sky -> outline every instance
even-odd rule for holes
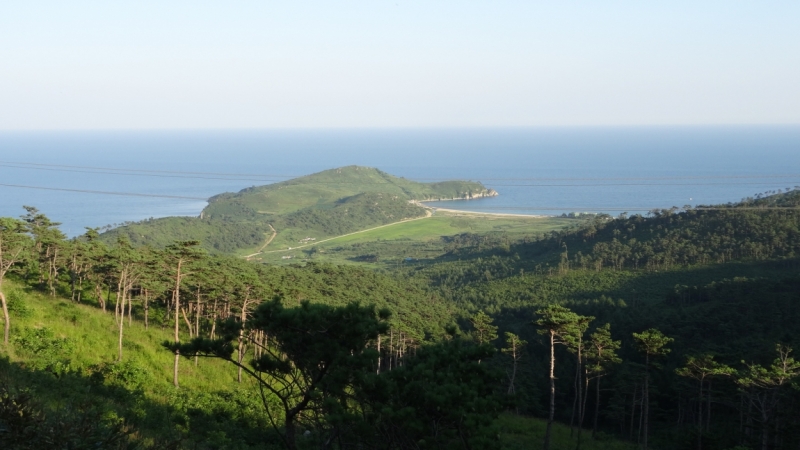
[[[268,1],[49,1],[0,2],[0,130],[345,128],[607,126],[654,125],[800,124],[800,1],[788,1],[534,1],[404,0]]]

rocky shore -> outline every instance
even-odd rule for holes
[[[491,197],[495,197],[499,195],[499,193],[493,189],[488,189],[478,192],[468,192],[463,194],[462,196],[449,198],[429,198],[422,200],[416,200],[421,203],[426,202],[445,201],[460,200],[470,200],[474,199]]]

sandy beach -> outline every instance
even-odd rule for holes
[[[497,213],[481,212],[460,210],[436,207],[425,205],[425,202],[419,201],[412,201],[420,206],[429,210],[434,213],[437,212],[445,212],[449,214],[456,215],[482,216],[497,217],[512,217],[535,218],[541,218],[554,217],[547,215],[534,215],[526,214],[504,213]]]

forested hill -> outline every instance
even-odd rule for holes
[[[477,314],[488,313],[501,332],[509,332],[530,343],[520,365],[520,386],[515,387],[524,409],[533,414],[546,414],[548,402],[548,343],[541,335],[542,311],[553,305],[564,306],[586,324],[575,334],[577,341],[556,349],[556,418],[566,422],[577,420],[576,385],[576,345],[609,324],[613,339],[618,339],[620,363],[601,379],[605,390],[592,391],[589,402],[598,410],[590,415],[608,428],[638,443],[648,431],[641,418],[649,400],[651,446],[664,449],[793,449],[800,443],[800,364],[794,356],[800,342],[800,190],[755,196],[736,203],[650,211],[647,215],[600,217],[583,225],[511,242],[500,236],[460,235],[448,239],[449,255],[443,259],[398,269],[409,281],[428,286],[459,309],[466,323]],[[641,338],[653,329],[664,336],[669,349],[658,357],[659,365],[647,376]]]
[[[103,240],[111,242],[123,236],[135,245],[147,245],[163,247],[177,240],[197,240],[208,250],[215,253],[254,252],[269,240],[275,232],[273,247],[277,244],[295,246],[298,240],[309,238],[319,239],[348,233],[412,218],[425,217],[425,209],[410,201],[421,200],[459,198],[473,198],[498,195],[494,190],[488,189],[478,182],[448,181],[433,183],[420,183],[393,176],[374,168],[349,166],[330,170],[270,185],[249,188],[236,193],[225,193],[212,197],[199,218],[185,217],[173,217],[149,220],[126,225],[104,233]]]
[[[244,189],[238,193],[226,193],[212,197],[202,216],[249,219],[255,214],[284,214],[311,207],[328,206],[347,198],[364,193],[386,194],[388,198],[395,198],[405,200],[428,200],[458,198],[470,198],[497,195],[495,191],[488,189],[478,182],[456,181],[448,181],[432,183],[421,183],[393,176],[375,168],[355,166],[348,166],[317,173],[274,184]]]
[[[503,238],[465,234],[448,238],[450,259],[460,260],[432,265],[416,272],[429,273],[433,283],[456,287],[530,274],[564,274],[577,269],[598,273],[606,269],[619,273],[625,269],[651,273],[736,262],[748,262],[793,260],[800,255],[800,190],[746,199],[740,202],[721,205],[706,205],[695,208],[653,210],[647,216],[622,214],[617,218],[601,216],[583,225],[513,242],[505,242]]]

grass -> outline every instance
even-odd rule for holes
[[[546,420],[508,414],[502,414],[497,422],[500,433],[500,437],[504,450],[523,450],[541,448],[543,444],[546,427]],[[632,450],[636,448],[634,444],[609,438],[606,434],[599,433],[596,440],[591,440],[591,429],[584,429],[581,441],[581,450]],[[577,445],[577,429],[571,437],[570,427],[559,423],[554,423],[552,428],[551,443],[551,450],[575,450]]]
[[[168,448],[181,441],[180,448],[264,448],[264,442],[275,437],[266,421],[258,390],[247,376],[242,384],[236,383],[236,372],[233,366],[221,360],[201,358],[197,367],[192,360],[181,358],[179,367],[180,389],[172,385],[173,354],[162,347],[162,341],[172,340],[168,327],[162,328],[158,320],[153,319],[148,330],[138,317],[130,327],[126,322],[122,362],[117,362],[117,332],[113,311],[104,313],[94,305],[78,304],[67,299],[41,294],[7,279],[3,287],[4,292],[15,298],[17,304],[11,312],[12,322],[9,346],[0,345],[0,387],[16,392],[31,392],[37,405],[42,405],[48,415],[68,414],[80,421],[77,411],[100,409],[104,421],[124,420],[125,426],[133,426],[132,439],[154,448]],[[229,445],[244,441],[262,443],[251,447]]]
[[[371,262],[364,262],[362,256],[367,255],[376,256],[378,261],[395,263],[409,257],[416,259],[433,259],[442,257],[446,253],[443,237],[467,233],[483,234],[492,233],[504,234],[512,239],[524,236],[544,233],[575,224],[577,220],[553,217],[530,217],[498,216],[463,213],[447,213],[439,212],[433,216],[380,227],[339,237],[308,245],[303,245],[298,242],[289,242],[279,239],[282,231],[278,231],[278,238],[266,248],[266,252],[258,256],[261,261],[276,264],[286,264],[309,258],[320,261],[349,264],[373,264],[375,258],[367,258]],[[292,260],[281,259],[285,255],[293,256]],[[293,249],[287,250],[290,245]]]
[[[70,344],[68,357],[72,368],[84,368],[100,364],[116,362],[118,331],[112,311],[104,313],[94,305],[77,303],[58,297],[54,298],[26,288],[7,279],[3,288],[5,292],[16,292],[23,299],[25,312],[21,314],[11,312],[11,342],[5,351],[11,362],[25,362],[29,357],[14,346],[14,338],[26,330],[46,328],[52,331],[55,338],[67,338]],[[157,318],[151,318],[149,329],[145,329],[141,318],[135,317],[132,325],[128,325],[127,318],[124,329],[123,352],[123,361],[131,361],[148,372],[155,387],[172,387],[173,354],[162,347],[161,343],[175,337],[169,327],[162,327]],[[217,390],[235,381],[236,374],[233,367],[222,361],[202,358],[196,368],[193,361],[181,359],[179,369],[180,386],[190,389],[208,389]]]

